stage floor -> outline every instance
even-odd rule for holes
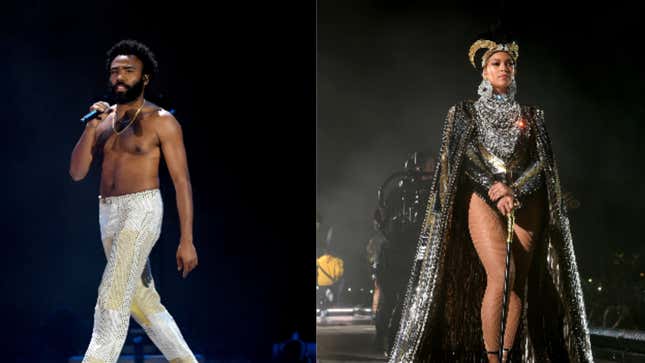
[[[322,363],[341,363],[359,362],[363,363],[380,362],[385,362],[386,358],[382,352],[378,352],[374,344],[375,336],[375,328],[372,322],[371,315],[343,315],[341,316],[330,316],[323,318],[317,317],[316,339],[317,347],[317,362]]]
[[[375,328],[372,322],[371,316],[363,315],[341,315],[322,318],[318,317],[316,330],[317,340],[317,362],[322,363],[378,363],[388,361],[382,352],[378,352],[374,344],[375,336]],[[612,355],[594,348],[595,362],[600,363],[627,362],[633,363],[640,362],[645,363],[645,358],[635,357],[623,357],[619,354]]]

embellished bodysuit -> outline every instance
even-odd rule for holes
[[[524,203],[540,189],[544,192],[547,214],[534,249],[525,286],[520,322],[511,352],[512,360],[529,363],[558,362],[592,363],[593,359],[580,280],[566,208],[549,136],[546,129],[543,110],[537,106],[520,105],[514,101],[514,91],[507,96],[481,93],[478,101],[462,101],[449,109],[442,132],[442,143],[430,190],[425,217],[418,240],[416,256],[412,267],[397,337],[391,349],[389,363],[428,362],[473,363],[488,358],[483,351],[481,309],[487,276],[473,245],[468,228],[468,199],[473,191],[491,204],[487,191],[497,181],[505,182],[513,191],[517,200]]]
[[[468,144],[465,151],[464,166],[464,173],[474,192],[487,202],[497,211],[496,205],[488,198],[488,191],[495,182],[502,182],[511,188],[515,199],[520,201],[540,188],[543,184],[542,164],[536,149],[535,136],[528,125],[528,121],[522,114],[519,104],[510,96],[496,94],[489,97],[483,96],[473,103],[476,114],[472,116],[475,124],[475,135]]]

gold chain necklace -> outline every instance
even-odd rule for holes
[[[112,122],[112,127],[114,132],[118,135],[122,133],[135,121],[143,107],[145,103],[145,100],[140,107],[139,107],[135,113],[134,117],[131,119],[127,126],[122,129],[121,131],[117,131],[115,127],[115,122],[117,117],[116,115],[116,111]]]

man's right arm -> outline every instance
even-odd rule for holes
[[[69,173],[74,181],[79,181],[85,178],[89,170],[93,159],[93,153],[97,138],[98,128],[102,120],[106,117],[105,113],[100,116],[87,122],[85,129],[73,150],[71,156]],[[102,102],[96,102],[89,110],[98,110],[103,112],[108,109],[109,104]]]

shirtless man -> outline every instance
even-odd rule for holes
[[[181,127],[172,114],[144,99],[144,90],[156,72],[157,64],[153,54],[145,45],[135,41],[120,41],[109,51],[106,63],[110,84],[116,103],[113,107],[103,101],[94,103],[89,109],[102,112],[99,117],[88,122],[71,155],[70,174],[75,182],[84,179],[94,158],[102,158],[99,204],[99,218],[102,242],[108,262],[102,277],[95,308],[92,338],[84,358],[83,363],[116,363],[126,338],[130,316],[136,320],[167,359],[172,363],[197,362],[172,317],[160,302],[147,262],[149,254],[160,234],[163,208],[159,187],[158,171],[160,158],[163,154],[176,191],[176,199],[181,227],[181,234],[176,256],[178,269],[184,277],[197,266],[197,257],[193,242],[192,228],[193,218],[192,194]]]

